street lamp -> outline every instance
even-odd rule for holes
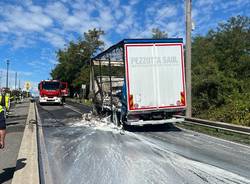
[[[84,94],[84,89],[82,88],[83,84],[81,85],[80,94],[80,99],[81,97],[80,102],[82,98],[83,98]],[[80,56],[80,63],[83,56],[84,57],[83,53],[82,55],[83,49],[80,49],[80,52],[79,52],[75,54]]]
[[[80,51],[75,54],[82,56],[80,57],[84,57],[83,53],[84,51],[85,50],[81,48],[82,49],[78,50]]]
[[[85,56],[81,53],[79,52],[75,54],[82,56],[83,57]]]
[[[8,88],[8,77],[9,67],[10,61],[9,60],[5,61],[7,62],[7,67],[6,80],[6,88]]]

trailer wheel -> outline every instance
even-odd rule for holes
[[[123,129],[127,131],[130,131],[131,127],[131,125],[129,125],[124,122],[122,124]]]
[[[124,128],[122,129],[127,130],[128,126],[126,123],[126,116],[125,115],[121,113],[120,116],[120,125]]]

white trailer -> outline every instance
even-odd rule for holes
[[[113,107],[112,100],[112,94],[111,97],[110,106],[112,111],[116,111],[121,118],[117,118],[123,123],[130,125],[161,124],[176,121],[178,121],[171,116],[184,112],[186,107],[185,76],[183,43],[182,39],[161,39],[157,40],[153,39],[127,39],[110,48],[106,52],[112,53],[116,47],[121,49],[123,57],[118,61],[115,62],[113,58],[109,58],[109,68],[112,68],[111,62],[116,63],[117,67],[119,62],[124,69],[124,84],[120,98],[122,106],[120,107]],[[98,61],[102,61],[102,57],[106,54],[102,53],[93,59],[94,63]],[[112,77],[110,77],[110,90],[112,90]]]

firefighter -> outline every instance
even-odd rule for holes
[[[10,93],[6,92],[5,97],[5,103],[6,113],[8,116],[8,113],[10,109]]]
[[[5,103],[5,98],[6,97],[2,96],[2,93],[0,93],[0,149],[3,149],[5,145],[5,140],[6,130],[5,115],[4,109]]]

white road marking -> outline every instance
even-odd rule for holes
[[[64,107],[68,108],[74,111],[75,112],[79,113],[79,114],[83,115],[83,113],[77,110],[76,109],[76,108],[67,104],[68,105],[64,105]]]

